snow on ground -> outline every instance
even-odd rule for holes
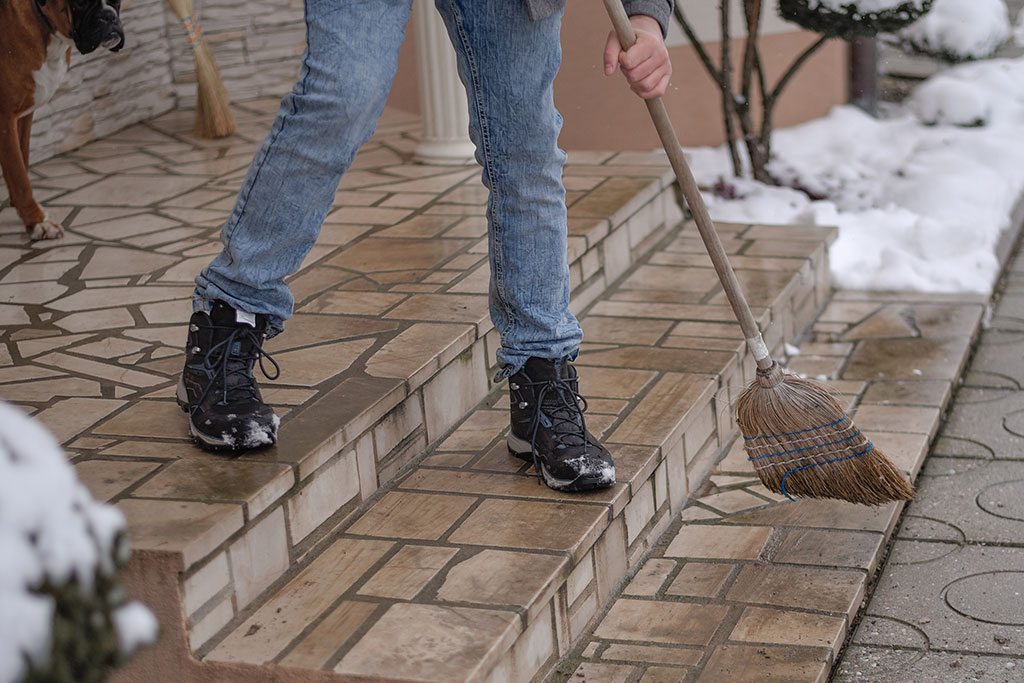
[[[124,519],[116,507],[96,502],[78,479],[56,441],[40,424],[0,400],[0,574],[0,683],[19,681],[25,672],[26,659],[43,666],[49,659],[54,604],[52,598],[33,591],[46,577],[59,586],[74,577],[85,587],[91,586],[98,570],[107,573],[113,570],[117,536],[124,526]],[[125,652],[155,638],[157,625],[152,614],[139,603],[128,603],[115,612],[120,642]]]
[[[713,218],[727,222],[834,225],[841,231],[830,252],[834,282],[842,288],[947,292],[989,292],[997,275],[996,244],[1024,187],[1024,59],[977,62],[954,67],[924,82],[906,103],[878,120],[851,106],[838,106],[825,117],[776,132],[773,141],[773,161],[769,168],[776,178],[828,199],[813,201],[807,194],[788,187],[772,187],[750,180],[733,178],[725,147],[687,149],[698,183],[709,188],[720,180],[735,186],[738,200],[704,194]]]

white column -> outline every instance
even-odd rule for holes
[[[468,136],[469,115],[465,92],[457,72],[456,57],[443,22],[436,10],[432,0],[414,0],[414,12],[420,109],[423,127],[422,138],[414,153],[416,161],[429,164],[462,164],[474,158],[474,147]]]

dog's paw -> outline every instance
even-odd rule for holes
[[[64,236],[64,228],[58,223],[47,219],[33,225],[30,231],[30,239],[34,241],[40,240],[60,238]]]

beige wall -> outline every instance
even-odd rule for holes
[[[650,149],[660,145],[642,101],[629,91],[621,74],[605,78],[602,65],[604,40],[609,28],[608,19],[601,13],[581,8],[578,3],[572,3],[563,28],[563,65],[556,83],[556,103],[565,120],[560,144],[567,149]],[[674,76],[664,101],[683,145],[720,144],[724,139],[720,110],[720,94],[690,45],[670,47]],[[846,100],[846,45],[840,41],[832,41],[803,67],[789,85],[777,107],[777,125],[787,125],[821,116],[832,106]],[[818,37],[806,32],[763,35],[761,45],[771,83],[797,54]],[[734,41],[732,45],[733,63],[739,64],[742,54],[742,42]],[[717,58],[721,43],[705,43],[706,49]]]
[[[560,143],[566,150],[646,150],[660,145],[642,102],[628,90],[621,75],[604,77],[602,62],[603,45],[611,24],[597,0],[569,0],[563,27],[563,65],[556,83],[556,103],[565,120]],[[683,145],[716,145],[724,140],[719,105],[720,95],[677,26],[668,36],[674,71],[670,92],[664,97]],[[833,106],[846,101],[847,44],[833,40],[807,62],[790,83],[776,110],[776,126],[785,126],[821,116]],[[762,38],[762,50],[772,82],[800,51],[816,39],[816,34],[784,32],[786,26],[766,13],[766,33]],[[418,112],[414,38],[412,29],[408,30],[389,104],[408,111]],[[713,36],[712,16],[700,11],[689,14],[702,35]],[[717,58],[721,43],[713,41],[705,46]],[[742,44],[733,43],[734,63],[739,63]],[[687,5],[718,5],[707,0],[684,0]]]
[[[127,49],[115,55],[96,53],[87,57],[75,54],[68,77],[52,101],[38,111],[33,129],[32,158],[37,162],[178,106],[191,106],[194,101],[194,64],[180,25],[162,0],[124,0],[123,18],[128,39]],[[651,149],[658,145],[642,104],[625,87],[620,76],[605,79],[601,66],[602,48],[610,24],[597,0],[569,0],[563,31],[564,61],[556,86],[557,103],[565,119],[561,144],[567,149]],[[235,100],[261,95],[281,95],[289,89],[298,73],[305,38],[301,0],[208,0],[199,4],[204,32],[214,53],[230,97]],[[684,144],[716,144],[722,140],[717,93],[677,26],[668,35],[675,75],[667,103]],[[835,40],[804,67],[779,105],[778,124],[784,125],[817,117],[846,98],[845,44]],[[765,9],[764,55],[774,73],[813,37],[785,32],[789,27],[776,18],[773,7]],[[409,111],[418,112],[414,35],[410,27],[401,54],[399,72],[388,104]],[[680,0],[702,38],[716,36],[717,19],[712,0]],[[717,44],[708,47],[717,54]]]

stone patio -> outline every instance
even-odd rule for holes
[[[264,394],[283,417],[279,446],[238,458],[207,454],[193,447],[173,395],[190,308],[191,278],[219,249],[217,236],[254,150],[269,125],[277,100],[254,100],[237,106],[238,134],[215,142],[191,137],[192,112],[174,112],[32,167],[36,196],[69,231],[61,242],[29,244],[0,193],[0,396],[34,415],[55,433],[93,495],[116,503],[127,517],[135,548],[129,588],[158,608],[164,639],[115,678],[119,681],[528,681],[563,677],[591,681],[754,681],[767,670],[790,680],[824,680],[841,647],[901,510],[816,502],[789,503],[759,487],[737,445],[731,406],[754,367],[694,228],[683,222],[663,154],[574,152],[566,168],[574,307],[587,335],[578,365],[589,404],[588,427],[607,441],[617,461],[618,483],[609,491],[581,496],[550,491],[504,449],[508,395],[492,383],[496,336],[487,315],[485,196],[476,167],[429,167],[410,162],[419,124],[403,113],[389,110],[343,182],[318,243],[295,276],[296,312],[285,334],[267,343],[283,374]],[[799,342],[803,353],[788,360],[792,372],[827,378],[855,410],[858,423],[905,471],[916,476],[979,329],[986,297],[831,292],[826,249],[836,233],[827,228],[720,225],[724,243],[774,353]]]

